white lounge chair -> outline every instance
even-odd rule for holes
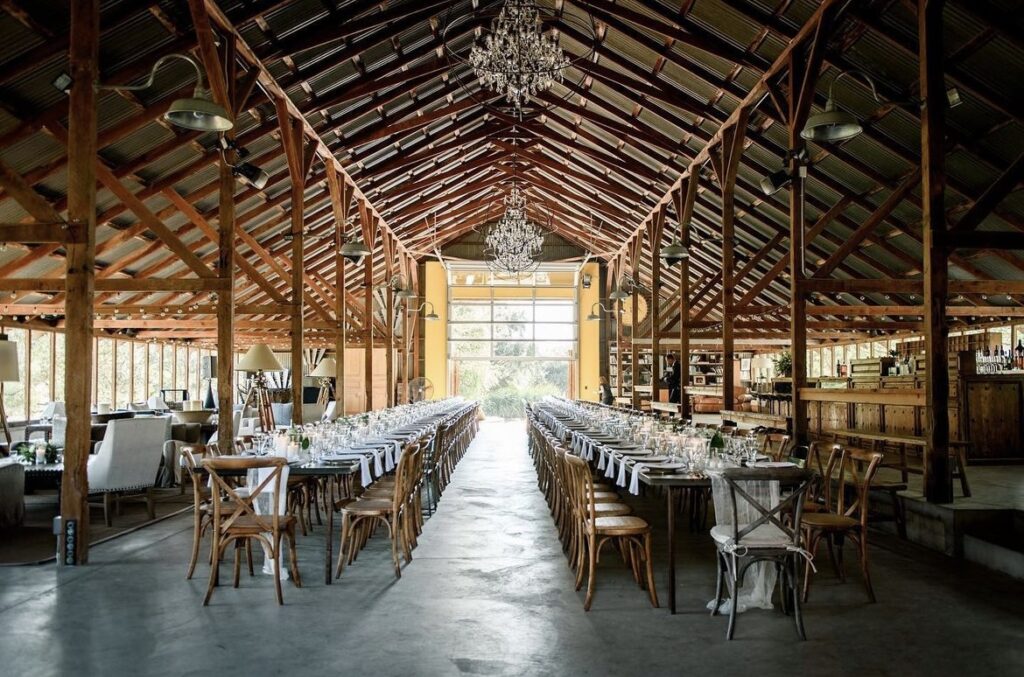
[[[167,424],[163,417],[140,418],[112,420],[108,423],[104,439],[96,444],[96,453],[88,460],[88,484],[90,493],[103,494],[104,519],[107,526],[111,525],[110,508],[115,499],[119,501],[124,494],[144,494],[150,519],[155,519],[152,490],[155,483],[163,455]]]

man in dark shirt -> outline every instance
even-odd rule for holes
[[[614,403],[613,394],[606,377],[602,376],[599,381],[600,401],[602,404],[610,406]]]
[[[666,357],[666,364],[667,370],[663,375],[661,381],[661,385],[669,391],[669,402],[674,403],[680,403],[681,399],[680,378],[680,366],[676,357],[673,353],[669,353]]]

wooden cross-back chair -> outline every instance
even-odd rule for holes
[[[391,542],[392,561],[396,578],[401,578],[401,567],[398,553],[400,547],[407,563],[412,561],[411,551],[410,510],[410,489],[417,484],[416,470],[420,469],[421,450],[418,442],[405,447],[397,465],[393,488],[382,492],[368,491],[361,498],[342,507],[341,541],[334,578],[340,578],[346,563],[351,564],[355,559],[356,553],[366,542],[375,526],[382,525],[386,528]]]
[[[587,589],[583,610],[589,611],[594,597],[598,556],[603,546],[610,541],[616,541],[637,583],[646,588],[651,604],[655,609],[659,606],[653,574],[651,543],[651,527],[645,519],[631,515],[612,515],[602,516],[597,507],[597,494],[589,466],[583,459],[567,453],[564,457],[567,467],[570,485],[571,500],[574,504],[579,536],[577,540],[575,561],[579,563],[577,571],[576,590],[582,587],[584,566],[583,562],[586,557]]]
[[[187,580],[192,578],[197,561],[202,539],[213,522],[213,511],[212,494],[207,484],[207,478],[199,471],[203,458],[214,458],[220,455],[216,443],[207,445],[183,446],[180,451],[181,464],[192,486],[193,494],[193,544],[186,577]],[[246,542],[246,552],[249,571],[253,575],[251,544]]]
[[[721,472],[729,497],[731,523],[717,525],[710,530],[717,549],[717,568],[716,593],[711,615],[717,614],[722,602],[723,581],[727,584],[731,600],[726,638],[732,640],[735,628],[739,588],[749,567],[756,562],[774,562],[781,576],[780,582],[783,610],[792,609],[797,632],[800,639],[806,639],[801,612],[798,564],[801,554],[801,522],[806,494],[812,478],[811,470],[799,468],[728,468]],[[748,482],[778,482],[781,488],[789,489],[773,507],[750,495]],[[753,520],[741,522],[738,497],[749,507],[747,513]]]
[[[840,456],[838,478],[834,494],[826,499],[827,510],[805,515],[803,525],[808,551],[815,553],[818,545],[823,538],[827,540],[830,558],[840,579],[844,580],[842,549],[844,538],[849,538],[857,546],[864,586],[871,603],[876,600],[870,578],[867,544],[869,503],[872,482],[882,458],[881,452],[844,447]],[[805,571],[803,589],[803,600],[807,600],[811,577],[811,570],[809,566]]]
[[[284,604],[279,570],[282,537],[288,537],[291,573],[295,587],[302,587],[295,547],[295,517],[282,513],[285,509],[284,500],[286,459],[279,457],[223,457],[205,458],[202,464],[211,477],[213,555],[209,585],[203,605],[208,604],[213,592],[219,581],[219,563],[227,544],[236,543],[234,566],[234,587],[238,587],[240,563],[238,549],[244,542],[254,539],[261,543],[268,558],[273,559],[273,573],[278,604]],[[255,480],[250,482],[244,491],[239,491],[232,480],[221,475],[221,471],[251,471],[257,471]],[[272,495],[269,514],[261,514],[257,507],[257,500],[267,493]]]
[[[769,432],[764,434],[761,444],[761,452],[766,455],[770,456],[772,460],[778,462],[783,460],[784,453],[786,452],[789,445],[790,439],[789,435],[780,433],[773,433]]]

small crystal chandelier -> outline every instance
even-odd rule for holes
[[[531,97],[550,88],[554,82],[562,80],[562,72],[571,64],[556,39],[543,33],[539,9],[533,0],[506,0],[500,13],[491,23],[490,33],[472,47],[469,62],[483,87],[501,95],[518,111],[530,101]]]
[[[501,218],[491,226],[485,238],[485,251],[490,258],[487,265],[496,274],[516,277],[534,271],[539,264],[537,258],[543,249],[543,231],[528,217],[526,197],[515,183],[504,200],[505,211]]]

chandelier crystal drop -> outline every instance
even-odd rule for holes
[[[535,95],[550,88],[554,82],[562,80],[562,73],[570,64],[556,38],[543,33],[539,9],[532,0],[506,0],[498,17],[491,22],[490,33],[472,47],[469,62],[483,87],[501,95],[518,110]]]
[[[509,193],[504,199],[505,211],[501,218],[491,226],[485,238],[486,253],[490,256],[488,264],[492,272],[503,275],[517,276],[534,271],[539,263],[537,259],[543,248],[543,230],[528,218],[526,197],[517,185],[513,185]]]

